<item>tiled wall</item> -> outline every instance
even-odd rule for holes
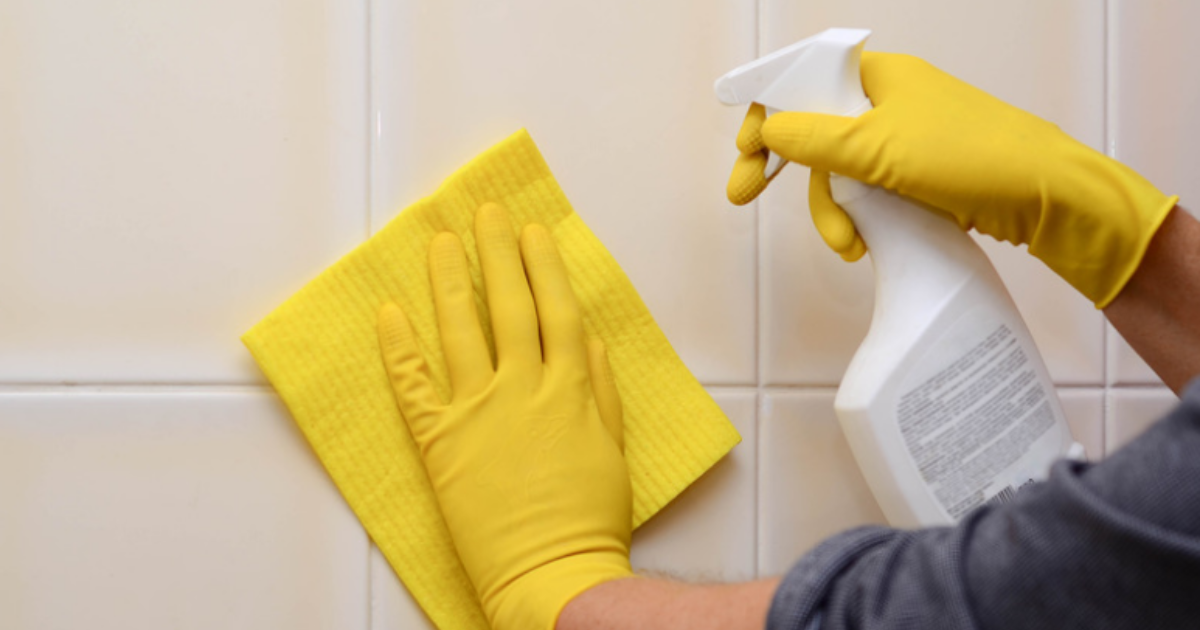
[[[875,28],[869,48],[912,52],[1059,125],[1089,145],[1123,159],[1187,203],[1200,193],[1199,84],[1190,62],[1200,56],[1200,4],[1162,0],[1013,0],[983,3],[952,0],[742,0],[423,2],[417,0],[130,2],[0,0],[0,628],[423,628],[426,622],[356,522],[240,344],[237,337],[275,305],[477,152],[521,126],[529,127],[580,213],[621,262],[672,342],[746,437],[734,453],[635,537],[634,564],[698,579],[731,580],[779,572],[825,534],[882,518],[853,463],[831,409],[834,387],[869,322],[872,278],[868,262],[846,265],[820,244],[806,217],[803,169],[792,165],[758,204],[738,209],[722,195],[741,112],[717,105],[710,88],[714,78],[742,62],[832,25]],[[1025,253],[985,240],[1045,353],[1078,438],[1095,457],[1125,442],[1171,404],[1173,397],[1086,301]]]

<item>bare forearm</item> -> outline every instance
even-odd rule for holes
[[[1182,208],[1176,207],[1157,233],[1138,270],[1115,300],[1105,310],[1106,317],[1167,385],[1177,393],[1193,378],[1200,374],[1200,223]]]
[[[764,627],[768,609],[779,580],[775,578],[739,584],[719,585],[696,585],[646,578],[627,578],[601,584],[583,593],[569,603],[559,617],[556,630],[671,630],[676,628],[691,630],[760,630]]]

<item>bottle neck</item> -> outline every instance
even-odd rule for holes
[[[876,277],[876,317],[913,316],[942,304],[974,277],[981,276],[991,282],[999,282],[989,260],[973,239],[950,218],[925,209],[894,193],[836,175],[831,177],[831,189],[834,199],[850,216],[868,248]]]

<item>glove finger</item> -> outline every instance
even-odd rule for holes
[[[601,418],[606,428],[621,451],[624,452],[623,417],[623,408],[604,343],[598,339],[590,339],[587,344],[589,373],[594,395]]]
[[[428,366],[421,352],[408,318],[400,307],[392,303],[387,303],[379,311],[377,330],[384,363],[397,403],[410,428],[415,440],[421,444],[429,433],[431,421],[436,412],[443,404],[434,387]]]
[[[857,261],[866,251],[866,247],[851,218],[832,198],[829,172],[812,170],[810,176],[808,197],[810,212],[815,226],[827,245],[849,262]]]
[[[736,140],[736,146],[741,154],[751,154],[760,152],[765,149],[761,131],[762,126],[767,117],[764,105],[752,103],[744,119]]]
[[[747,204],[752,201],[766,188],[770,181],[765,176],[764,172],[767,162],[767,154],[764,150],[756,153],[743,153],[739,155],[734,165],[727,187],[727,197],[731,203],[739,206]]]
[[[539,368],[542,360],[536,311],[513,230],[507,212],[497,204],[489,203],[480,207],[475,220],[475,236],[483,273],[488,307],[495,339],[497,371],[509,368],[524,371]]]
[[[855,262],[859,260],[866,254],[868,250],[864,240],[856,233],[854,242],[849,249],[838,253],[845,262]]]
[[[587,372],[582,317],[563,262],[551,234],[542,225],[530,224],[522,230],[520,245],[526,273],[533,294],[541,336],[543,360],[549,370],[573,372],[582,375]]]
[[[435,237],[430,246],[429,257],[431,282],[441,342],[444,351],[454,398],[470,397],[486,388],[493,375],[492,361],[479,320],[473,287],[463,246],[458,236],[451,233],[441,233]]]
[[[875,185],[881,185],[878,180],[882,170],[877,168],[879,147],[866,123],[877,109],[856,118],[811,113],[785,112],[773,115],[763,124],[763,138],[769,150],[790,161],[806,165],[813,169],[842,175]]]

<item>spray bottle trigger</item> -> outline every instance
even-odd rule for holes
[[[745,105],[756,102],[765,106],[768,117],[782,111],[812,112],[847,115],[856,115],[871,108],[870,102],[863,92],[860,81],[859,62],[863,46],[871,31],[865,29],[832,28],[736,68],[718,79],[713,86],[719,100],[726,105]],[[764,176],[769,179],[778,173],[786,162],[772,152],[764,167]]]

